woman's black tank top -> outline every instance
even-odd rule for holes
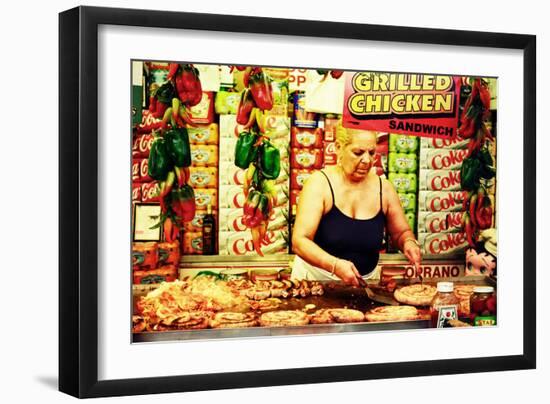
[[[355,219],[348,216],[336,207],[333,188],[327,175],[322,171],[328,182],[332,197],[333,206],[321,219],[313,241],[330,254],[336,257],[353,262],[361,274],[365,275],[373,271],[378,263],[379,257],[379,252],[383,245],[385,222],[385,216],[382,206],[382,184],[380,178],[380,208],[377,214],[369,219]]]

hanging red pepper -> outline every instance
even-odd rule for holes
[[[169,66],[169,71],[167,77],[168,80],[171,80],[176,74],[179,68],[179,64],[175,63],[170,63]]]
[[[469,208],[468,210],[469,216],[472,226],[476,227],[475,217],[476,219],[475,211],[476,213],[476,204],[478,196],[478,194],[473,192],[472,193],[469,202]]]
[[[243,125],[247,125],[249,122],[251,114],[255,106],[254,100],[251,93],[250,89],[246,88],[241,94],[240,100],[238,108],[237,117],[236,119],[238,124]]]
[[[475,120],[467,116],[462,120],[462,121],[457,133],[461,138],[466,139],[470,138],[474,135],[475,129]]]
[[[156,112],[157,105],[157,101],[156,97],[152,95],[149,99],[149,112],[154,115]]]
[[[484,230],[491,227],[492,223],[492,210],[491,201],[489,197],[483,192],[482,196],[479,198],[478,203],[476,209],[476,219],[480,230]]]
[[[262,251],[261,250],[261,243],[263,238],[260,231],[260,225],[258,222],[258,224],[250,229],[251,231],[252,238],[253,244],[255,250],[258,254],[259,255],[263,257],[264,255]]]
[[[258,68],[254,74],[251,74],[249,81],[249,87],[256,105],[262,110],[271,110],[273,106],[273,100],[272,89],[271,84],[262,69]]]
[[[176,78],[176,88],[179,97],[182,103],[188,106],[195,106],[202,100],[202,87],[198,70],[191,64],[186,64],[182,65]]]
[[[474,227],[473,227],[468,214],[464,214],[464,228],[468,243],[470,246],[475,247],[474,236]]]
[[[167,217],[164,222],[163,226],[164,230],[164,235],[165,241],[170,242],[176,241],[179,230],[177,226],[175,225],[170,217]]]
[[[169,107],[170,106],[158,100],[155,103],[155,109],[153,113],[153,117],[159,119],[163,117],[165,112]]]
[[[330,73],[331,77],[335,78],[333,79],[338,79],[342,76],[344,72],[341,70],[331,70]]]

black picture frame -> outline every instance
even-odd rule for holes
[[[299,384],[511,370],[536,368],[536,162],[535,157],[536,135],[536,36],[526,35],[313,21],[144,10],[80,7],[60,13],[59,18],[59,214],[59,391],[82,398]],[[102,24],[159,28],[187,29],[379,41],[514,49],[523,51],[523,182],[523,355],[490,357],[289,369],[98,381],[98,196],[98,26]]]

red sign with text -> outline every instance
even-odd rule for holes
[[[345,88],[343,119],[343,126],[347,128],[370,130],[381,132],[405,134],[425,137],[449,139],[456,137],[458,121],[458,111],[461,79],[457,76],[374,72],[349,72],[345,74],[346,83]]]

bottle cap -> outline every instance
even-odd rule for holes
[[[211,214],[212,212],[212,206],[213,205],[209,204],[207,206],[207,214]]]
[[[437,291],[440,292],[453,292],[454,287],[453,282],[438,282],[437,285]]]
[[[494,288],[491,286],[477,286],[479,287],[474,287],[473,292],[476,293],[492,293],[494,292]]]

